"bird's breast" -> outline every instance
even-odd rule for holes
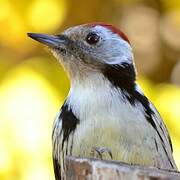
[[[94,91],[88,90],[87,92],[83,91],[84,92],[79,91],[74,94],[72,93],[70,97],[67,99],[66,104],[73,115],[72,117],[76,117],[78,120],[77,126],[73,132],[69,134],[68,143],[66,143],[67,152],[71,153],[71,155],[80,156],[84,156],[88,157],[92,155],[92,149],[95,147],[102,147],[110,149],[112,152],[113,158],[117,160],[121,160],[125,162],[141,160],[145,163],[146,162],[152,161],[150,154],[153,151],[151,143],[152,135],[152,129],[149,125],[145,118],[144,114],[144,110],[140,103],[132,106],[119,90],[116,89],[107,91],[107,88],[106,91],[100,90]],[[61,120],[63,125],[63,121],[67,121],[67,116],[65,119]],[[61,138],[61,142],[63,142],[63,138]],[[144,154],[144,158],[143,160],[142,154]]]

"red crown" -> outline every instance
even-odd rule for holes
[[[94,23],[90,23],[86,25],[91,27],[100,26],[101,26],[106,28],[114,33],[116,33],[118,35],[124,40],[130,44],[130,42],[127,36],[119,29],[112,25],[101,22],[96,22]]]

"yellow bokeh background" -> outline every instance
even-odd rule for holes
[[[180,41],[177,37],[180,33],[180,5],[179,1],[173,0],[162,0],[158,1],[150,0],[127,0],[109,0],[111,1],[97,0],[86,1],[80,0],[31,0],[27,1],[23,0],[0,0],[0,26],[1,30],[0,37],[0,180],[44,180],[54,179],[51,152],[51,134],[53,121],[63,102],[69,90],[69,81],[61,66],[50,54],[46,49],[26,36],[26,32],[40,32],[44,33],[55,34],[70,26],[93,21],[102,21],[110,23],[122,28],[130,38],[131,43],[134,49],[138,75],[138,80],[147,95],[155,105],[160,112],[169,130],[172,139],[174,150],[174,156],[177,164],[180,170],[180,77]],[[133,14],[139,14],[137,19]]]

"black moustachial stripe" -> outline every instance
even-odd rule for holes
[[[125,92],[124,94],[129,102],[133,105],[135,105],[135,102],[140,102],[143,106],[145,110],[145,116],[147,120],[152,126],[156,131],[160,139],[161,139],[163,148],[172,167],[173,167],[172,163],[168,155],[163,139],[158,130],[155,122],[153,119],[153,115],[156,113],[151,109],[150,104],[146,96],[145,96],[136,90],[136,82],[135,84],[136,76],[135,69],[133,64],[123,63],[120,65],[105,65],[107,66],[103,69],[103,73],[106,78],[116,87],[120,88],[121,90]],[[169,137],[169,143],[172,148],[171,141]]]

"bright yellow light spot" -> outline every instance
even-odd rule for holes
[[[180,143],[179,138],[172,138],[173,142],[173,153],[176,163],[176,164],[179,170],[180,168]]]
[[[24,35],[25,37],[26,31],[25,26],[22,20],[19,15],[15,14],[12,13],[11,16],[11,20],[9,20],[8,31],[10,31],[10,34],[7,35],[9,35],[9,39],[14,39],[14,43],[16,44],[17,47],[17,40],[22,40],[20,41],[24,40]]]
[[[12,164],[11,160],[11,156],[10,156],[8,148],[6,147],[4,143],[3,144],[1,139],[0,146],[0,174],[4,173],[8,173],[9,167],[10,169]]]
[[[23,176],[21,180],[49,180],[55,178],[51,176],[53,175],[51,174],[47,171],[48,167],[47,167],[43,164],[34,164],[32,169],[27,169],[27,172],[25,169]]]
[[[1,42],[7,45],[8,46],[12,46],[16,49],[18,49],[20,45],[22,45],[24,38],[25,32],[26,32],[24,23],[22,20],[21,16],[16,12],[14,10],[8,2],[9,1],[3,1],[1,2],[0,3],[0,23],[1,31],[0,36]],[[21,49],[22,51],[22,48]]]
[[[180,116],[180,88],[177,87],[172,85],[162,85],[157,87],[157,92],[158,96],[156,97],[155,104],[157,108],[160,112],[164,120],[165,121],[171,136],[174,149],[174,157],[176,161],[178,167],[180,168],[180,143],[177,141],[179,141],[180,133],[180,128],[179,124]]]
[[[171,119],[171,122],[168,123],[172,124],[175,128],[176,126],[176,131],[179,132],[179,136],[180,134],[180,128],[179,124],[180,114],[180,88],[176,87],[172,85],[163,85],[158,88],[157,87],[158,96],[156,102],[155,102],[158,108],[164,115],[164,117]],[[177,125],[177,126],[175,125],[176,123]]]
[[[35,179],[44,180],[53,178],[52,167],[51,161],[46,157],[50,157],[51,153],[51,137],[53,120],[59,108],[60,102],[59,96],[56,93],[56,92],[46,79],[44,79],[41,75],[30,68],[26,65],[21,65],[15,69],[8,72],[5,77],[1,83],[0,88],[0,112],[1,116],[0,127],[0,178],[3,172],[9,170],[14,166],[18,169],[22,169],[19,171],[22,173],[23,179]]]
[[[175,9],[179,10],[180,8],[180,1],[178,0],[161,0],[164,2],[162,4],[166,9],[171,10],[175,10]]]
[[[154,101],[155,95],[156,97],[155,90],[155,85],[150,81],[146,78],[144,77],[140,77],[138,80],[138,82],[140,86],[142,89],[142,90],[147,97],[151,100]]]
[[[38,31],[52,31],[59,27],[63,21],[66,13],[66,4],[64,0],[35,0],[32,4],[30,10],[29,8],[28,15],[29,23],[32,27],[34,29]]]
[[[1,0],[0,3],[1,4],[0,7],[0,21],[5,20],[8,16],[9,15],[11,10],[10,3],[6,0]]]
[[[47,141],[50,142],[51,133],[51,129],[54,116],[55,118],[57,108],[59,105],[56,94],[51,90],[53,90],[46,80],[40,75],[29,68],[22,68],[24,69],[19,69],[13,72],[9,73],[2,83],[0,90],[0,107],[1,121],[8,122],[11,126],[11,130],[14,134],[15,141],[17,146],[22,146],[28,151],[35,151],[43,145],[47,145]]]

